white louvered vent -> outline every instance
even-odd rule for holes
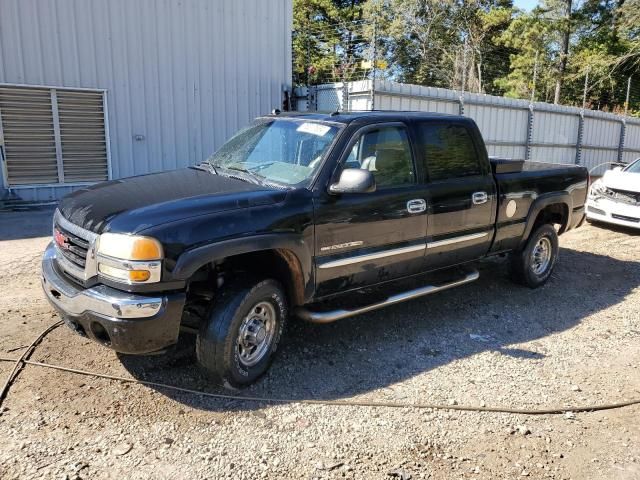
[[[65,183],[104,181],[108,179],[107,153],[104,122],[103,97],[101,92],[70,91],[56,90],[58,109]]]
[[[6,174],[9,186],[49,184],[68,184],[98,182],[108,179],[108,164],[107,141],[105,130],[104,100],[102,91],[95,91],[6,86],[0,86],[0,141],[4,146],[4,155],[6,162]]]
[[[8,184],[13,185],[59,183],[50,89],[0,87],[0,116],[2,123],[2,132]]]

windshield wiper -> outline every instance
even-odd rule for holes
[[[269,161],[271,162],[262,163],[257,165],[249,170],[249,171],[254,172],[260,171],[276,163],[275,161]]]
[[[231,175],[240,179],[261,185],[263,185],[263,177],[251,171],[239,166],[235,165],[220,167],[217,167],[222,170],[221,173],[225,175],[224,170],[236,172],[239,172],[239,174],[231,173]]]
[[[214,166],[210,163],[206,161],[192,167],[194,168],[206,171],[213,174],[218,174],[218,172],[215,166]]]

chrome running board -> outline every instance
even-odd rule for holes
[[[340,309],[330,311],[316,312],[310,310],[304,307],[298,307],[295,312],[298,317],[304,320],[314,323],[330,323],[338,320],[372,311],[409,300],[417,298],[431,294],[468,283],[475,281],[479,278],[479,273],[476,269],[469,272],[461,279],[439,285],[429,285],[393,295],[382,301],[362,307],[356,308],[352,310]]]

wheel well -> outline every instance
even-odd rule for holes
[[[304,304],[304,278],[300,262],[295,254],[289,250],[283,249],[272,249],[229,256],[206,265],[198,270],[191,279],[190,284],[195,288],[199,287],[197,294],[202,294],[202,290],[209,290],[209,295],[213,296],[218,288],[224,288],[224,284],[230,281],[236,276],[250,274],[257,277],[272,278],[279,281],[285,289],[289,302],[292,306]]]
[[[554,203],[544,207],[537,215],[533,225],[532,232],[541,225],[546,224],[556,224],[560,225],[559,232],[557,233],[561,234],[566,230],[569,218],[569,207],[564,203]]]

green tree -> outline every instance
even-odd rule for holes
[[[403,82],[482,92],[496,93],[493,79],[506,73],[508,69],[500,55],[495,40],[509,25],[513,13],[512,0],[371,0],[365,7],[365,16],[370,24],[375,24],[381,47],[381,53],[391,66],[386,75]]]
[[[361,39],[360,32],[364,0],[294,0],[293,23],[294,32],[292,41],[294,82],[298,84],[323,82],[340,81],[348,70],[356,68],[361,48],[358,44]]]
[[[623,108],[627,82],[631,76],[637,87],[631,89],[630,108],[640,109],[640,0],[543,0],[540,6],[528,13],[514,8],[511,0],[294,0],[294,82],[299,83],[318,83],[371,77],[370,61],[366,66],[362,60],[383,60],[387,67],[377,69],[377,75],[401,82],[582,106],[584,93],[587,107],[618,112]]]
[[[603,109],[613,109],[616,102],[616,92],[620,87],[622,70],[615,67],[619,57],[625,54],[626,48],[621,40],[617,20],[621,3],[617,0],[586,0],[575,13],[576,27],[576,38],[566,75],[567,88],[563,96],[564,103],[570,103],[581,104],[581,100],[584,93],[587,106]]]
[[[630,65],[636,68],[636,74],[639,67],[640,69],[640,0],[620,0],[620,5],[617,17],[616,25],[623,42],[626,48],[626,53],[619,58],[619,63]]]
[[[529,98],[536,100],[548,101],[553,99],[551,93],[555,84],[554,65],[556,61],[557,46],[554,42],[555,32],[552,25],[546,17],[546,13],[543,9],[537,8],[529,13],[522,13],[516,16],[497,41],[513,50],[508,60],[510,70],[508,74],[495,80],[496,85],[503,90],[506,96],[517,98]]]

